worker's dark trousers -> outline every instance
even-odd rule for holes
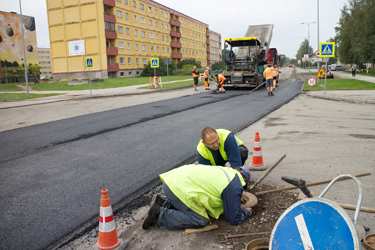
[[[163,186],[163,191],[167,199],[164,203],[159,216],[158,223],[160,226],[164,226],[168,229],[172,230],[173,229],[198,228],[202,228],[208,223],[208,219],[198,214],[189,208],[180,200],[173,193],[169,188],[164,181]]]

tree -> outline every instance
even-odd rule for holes
[[[19,65],[17,61],[14,61],[12,64],[13,67],[18,67]]]
[[[156,75],[159,76],[166,76],[167,74],[167,65],[164,64],[164,61],[165,57],[159,57],[159,66],[160,67],[156,68]],[[144,65],[143,72],[142,70],[141,76],[154,76],[154,68],[151,68],[151,66],[149,62],[148,64]],[[168,65],[168,69],[169,75],[173,75],[175,70],[176,70],[176,66],[173,64],[173,60],[172,59],[172,64]]]
[[[199,68],[203,67],[201,66],[201,62],[200,61],[196,61],[196,59],[192,58],[187,58],[189,59],[185,59],[178,63],[177,66],[178,69],[182,69],[183,66],[187,64],[194,65],[198,68]]]
[[[314,54],[313,48],[310,46],[308,46],[308,41],[306,38],[301,44],[297,52],[296,56],[297,60],[302,60],[302,59],[304,56],[304,54],[308,54],[310,59]],[[305,62],[305,66],[308,65],[308,62]],[[302,61],[301,62],[302,64]]]
[[[217,61],[219,62],[214,62],[216,63],[212,64],[211,69],[214,70],[225,70],[225,65],[223,61]]]

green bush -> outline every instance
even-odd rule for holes
[[[182,69],[184,65],[192,65],[198,67],[196,68],[201,68],[202,66],[201,67],[201,63],[200,61],[196,61],[196,59],[192,58],[187,58],[189,59],[185,59],[178,63],[177,66],[178,69]]]
[[[159,57],[159,66],[160,67],[156,68],[156,75],[159,76],[167,76],[167,65],[164,65],[164,61],[165,57]],[[151,66],[149,62],[146,66],[145,64],[142,72],[141,75],[142,76],[154,76],[154,68],[151,68]],[[176,67],[173,62],[173,60],[172,59],[172,64],[168,65],[168,71],[169,75],[174,75],[175,73]]]

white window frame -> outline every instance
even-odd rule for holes
[[[135,44],[135,50],[138,51],[138,44]]]
[[[134,35],[137,36],[137,29],[134,30]]]
[[[141,31],[141,37],[145,37],[145,31]]]
[[[133,7],[136,7],[136,1],[133,1]]]
[[[141,23],[145,23],[145,18],[141,17]]]
[[[130,50],[131,48],[131,47],[130,43],[127,43],[127,49]]]
[[[118,26],[118,33],[121,33],[122,35],[123,31],[123,27],[122,26]]]
[[[164,25],[165,24],[161,23],[161,28],[164,29]]]
[[[129,20],[127,19],[129,19],[129,14],[127,13],[125,13],[125,19]]]
[[[157,16],[157,9],[155,9],[155,13]]]
[[[118,10],[117,11],[117,17],[123,18],[122,17],[122,11]]]
[[[131,58],[129,56],[128,60],[128,64],[131,65]]]
[[[146,58],[143,58],[143,64],[146,65],[147,63],[147,62]]]
[[[169,39],[169,36],[166,36],[166,40],[168,43]]]
[[[143,10],[144,10],[144,4],[140,3],[140,9]]]
[[[134,15],[134,21],[137,22],[137,17],[138,16]]]
[[[124,42],[119,42],[119,49],[124,49]]]
[[[120,57],[120,64],[125,64],[124,57]]]
[[[153,52],[154,50],[154,46],[152,45],[150,45],[150,51]]]
[[[139,58],[136,58],[136,63],[138,66],[139,62]]]
[[[142,51],[146,51],[146,45],[142,45]]]
[[[159,52],[159,46],[157,46],[157,52]]]
[[[151,14],[152,10],[152,9],[149,5],[148,9],[148,13],[149,11]]]
[[[165,18],[168,18],[168,14],[166,12],[165,14]]]
[[[149,25],[152,26],[152,20],[150,18],[149,23]]]
[[[168,29],[168,25],[166,23],[165,28],[167,31]]]
[[[149,38],[153,39],[153,33],[151,31],[149,34]]]
[[[129,35],[130,35],[130,29],[128,28],[126,28],[126,34]]]
[[[167,53],[169,53],[169,47],[167,47]]]
[[[156,36],[157,41],[159,38],[157,33]]]
[[[163,54],[165,52],[165,48],[163,46],[162,48]]]

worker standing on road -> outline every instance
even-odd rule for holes
[[[210,90],[209,85],[208,79],[209,77],[209,68],[208,66],[204,72],[205,89],[208,90]]]
[[[148,229],[150,225],[156,222],[159,226],[164,226],[168,229],[203,228],[209,221],[209,216],[218,219],[220,214],[224,212],[224,216],[233,226],[244,221],[252,215],[252,208],[241,209],[241,199],[244,187],[250,179],[250,171],[245,167],[238,167],[234,169],[226,167],[194,165],[185,165],[160,175],[163,185],[163,190],[166,200],[157,194],[153,197],[151,206],[142,226],[143,229]]]
[[[231,131],[224,129],[218,129],[216,130],[212,127],[205,127],[201,132],[201,139],[197,146],[197,152],[196,152],[199,165],[200,164],[206,165],[221,166],[225,166],[226,162],[229,162],[232,168],[243,166],[248,157],[248,150],[244,143],[234,135]]]
[[[354,64],[351,69],[352,73],[352,77],[355,77],[356,70],[356,66]]]
[[[272,93],[273,89],[273,79],[272,72],[271,68],[270,68],[266,65],[264,65],[265,72],[264,70],[263,74],[266,79],[266,85],[269,97],[270,96],[274,96],[273,91]]]
[[[224,86],[223,88],[224,82],[226,79],[222,73],[219,74],[216,74],[215,77],[217,77],[218,88],[219,92],[223,92],[224,93],[225,91]]]
[[[196,66],[195,65],[192,71],[192,73],[194,81],[194,90],[197,91],[198,91],[197,89],[198,81],[199,73],[197,69],[196,70]]]
[[[279,77],[279,73],[277,65],[271,67],[273,79],[273,90],[276,87],[278,87]]]

